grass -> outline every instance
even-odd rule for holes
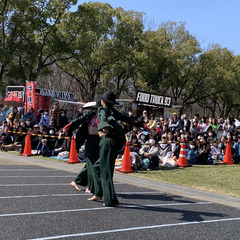
[[[196,189],[203,190],[236,197],[240,197],[240,164],[236,165],[228,165],[218,164],[216,165],[193,165],[192,167],[180,168],[163,168],[158,170],[150,171],[139,171],[135,173],[130,173],[131,175],[152,180],[162,182],[169,183]],[[63,161],[56,159],[52,159],[47,157],[39,156],[33,156],[36,158],[48,161],[59,162],[63,163]],[[76,165],[83,167],[86,163],[80,163]],[[10,153],[16,155],[20,153],[11,151]]]
[[[132,173],[132,175],[143,178],[151,179],[151,180],[169,183],[201,190],[204,190],[216,193],[237,197],[240,197],[240,165],[227,165],[219,164],[217,165],[194,165],[190,167],[183,168],[163,169],[151,171],[140,171],[136,173]]]

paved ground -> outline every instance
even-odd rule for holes
[[[109,208],[103,207],[101,202],[87,202],[89,195],[83,192],[77,192],[68,184],[80,170],[79,166],[39,160],[32,157],[27,158],[0,153],[0,239],[98,239],[102,240],[111,239],[202,239],[239,239],[240,233],[239,223],[240,223],[239,198],[231,198],[223,196],[155,182],[133,177],[125,174],[115,174],[115,187],[121,206],[120,208]]]

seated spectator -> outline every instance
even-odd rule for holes
[[[131,165],[134,171],[135,170],[136,170],[140,168],[142,164],[141,159],[139,153],[139,149],[140,151],[141,146],[138,141],[138,139],[136,133],[137,132],[132,131],[129,138],[130,146],[130,151]]]
[[[41,145],[37,151],[38,151],[38,154],[42,154],[44,157],[48,157],[52,155],[52,152],[48,145],[48,140],[44,138],[42,139],[41,140]]]
[[[240,135],[238,135],[237,138],[237,143],[236,141],[233,145],[233,162],[236,164],[240,163]]]
[[[225,136],[221,136],[220,141],[218,144],[218,148],[220,149],[221,153],[219,158],[222,160],[224,159],[225,152],[226,146],[226,137]]]
[[[198,146],[199,150],[199,155],[197,164],[208,164],[209,156],[211,148],[209,144],[206,140],[204,136],[202,134],[200,137]]]
[[[3,109],[3,105],[1,103],[0,105],[0,126],[1,126],[3,122],[6,118],[6,112],[1,109]]]
[[[218,144],[216,140],[213,140],[212,146],[211,147],[210,156],[213,164],[216,164],[220,157],[221,153],[221,151],[219,147],[218,149]]]
[[[24,134],[23,133],[23,129],[20,125],[17,130],[16,128],[16,133],[14,135],[13,142],[7,145],[4,145],[2,148],[2,150],[7,151],[19,151],[22,147],[24,143],[26,135]]]
[[[56,140],[54,148],[51,155],[56,156],[61,152],[67,151],[70,152],[70,144],[71,138],[66,139],[65,137],[66,137],[64,132],[63,131],[59,131],[58,139]]]
[[[34,126],[34,125],[36,121],[34,113],[34,109],[31,107],[30,107],[27,112],[23,117],[23,120],[26,121],[28,119],[30,119],[31,123],[31,127]]]
[[[11,126],[11,131],[16,131],[20,125],[20,121],[18,119],[14,119],[13,124],[12,128]]]
[[[7,149],[11,147],[13,144],[14,140],[13,136],[11,136],[10,128],[11,127],[7,126],[1,137],[1,144],[2,142],[1,150],[3,151],[7,151]]]
[[[19,120],[20,118],[20,113],[18,111],[17,107],[13,107],[12,113],[11,113],[8,115],[9,125],[11,128],[13,125],[14,118],[15,119]]]
[[[162,134],[161,142],[159,142],[159,147],[160,145],[159,152],[158,156],[160,160],[160,163],[165,157],[169,157],[169,153],[168,155],[169,151],[172,155],[172,149],[171,145],[168,141],[167,135],[165,133],[163,136]]]
[[[1,137],[4,131],[8,125],[7,119],[6,121],[5,119],[2,123],[2,125],[0,127],[0,135]]]
[[[38,145],[41,140],[40,129],[39,125],[36,124],[35,126],[34,124],[33,131],[31,131],[31,137],[30,135],[31,143],[31,148],[32,150],[36,150]]]
[[[143,145],[144,144],[148,141],[149,137],[149,133],[146,131],[140,131],[140,132],[137,136],[139,144]]]
[[[48,114],[48,110],[46,109],[45,108],[43,115],[41,117],[39,124],[42,124],[45,128],[49,127],[50,123],[50,118]]]
[[[186,151],[187,162],[189,165],[196,164],[198,161],[198,150],[197,145],[195,141],[191,141],[193,142],[190,142],[189,146]]]
[[[151,133],[149,140],[146,144],[147,145],[143,145],[139,151],[139,154],[142,158],[143,164],[147,170],[149,170],[157,168],[159,165],[159,160],[158,156],[159,150],[159,146],[157,142],[156,141],[156,136],[152,134]]]
[[[28,118],[25,122],[25,128],[27,132],[30,131],[34,130],[33,129],[33,126],[30,119]]]

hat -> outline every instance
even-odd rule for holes
[[[88,102],[82,106],[84,107],[82,108],[88,108],[97,107],[96,104],[95,100],[94,102]]]
[[[167,138],[167,136],[168,135],[164,134],[163,133],[162,138]]]
[[[41,127],[37,124],[32,127],[34,128],[39,128]]]
[[[116,100],[116,94],[112,91],[108,91],[106,92],[101,95],[100,94],[100,99],[105,101],[111,104],[120,104],[114,100]]]

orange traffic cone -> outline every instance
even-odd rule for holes
[[[188,166],[187,162],[186,153],[186,146],[184,138],[180,144],[181,148],[180,147],[180,152],[179,156],[178,163],[177,163],[179,167],[186,167]]]
[[[71,140],[71,144],[70,149],[69,160],[65,163],[69,163],[73,164],[75,163],[79,163],[78,156],[77,157],[77,152],[75,142],[74,136],[72,136]]]
[[[32,155],[31,150],[31,144],[30,133],[28,130],[25,142],[24,151],[22,155],[23,156],[31,156]]]
[[[225,153],[223,164],[234,164],[232,158],[231,146],[230,139],[228,139],[228,140]]]
[[[129,142],[127,142],[124,150],[124,153],[122,162],[122,166],[120,170],[118,171],[125,173],[129,173],[134,171],[132,170],[131,166],[130,151]]]

